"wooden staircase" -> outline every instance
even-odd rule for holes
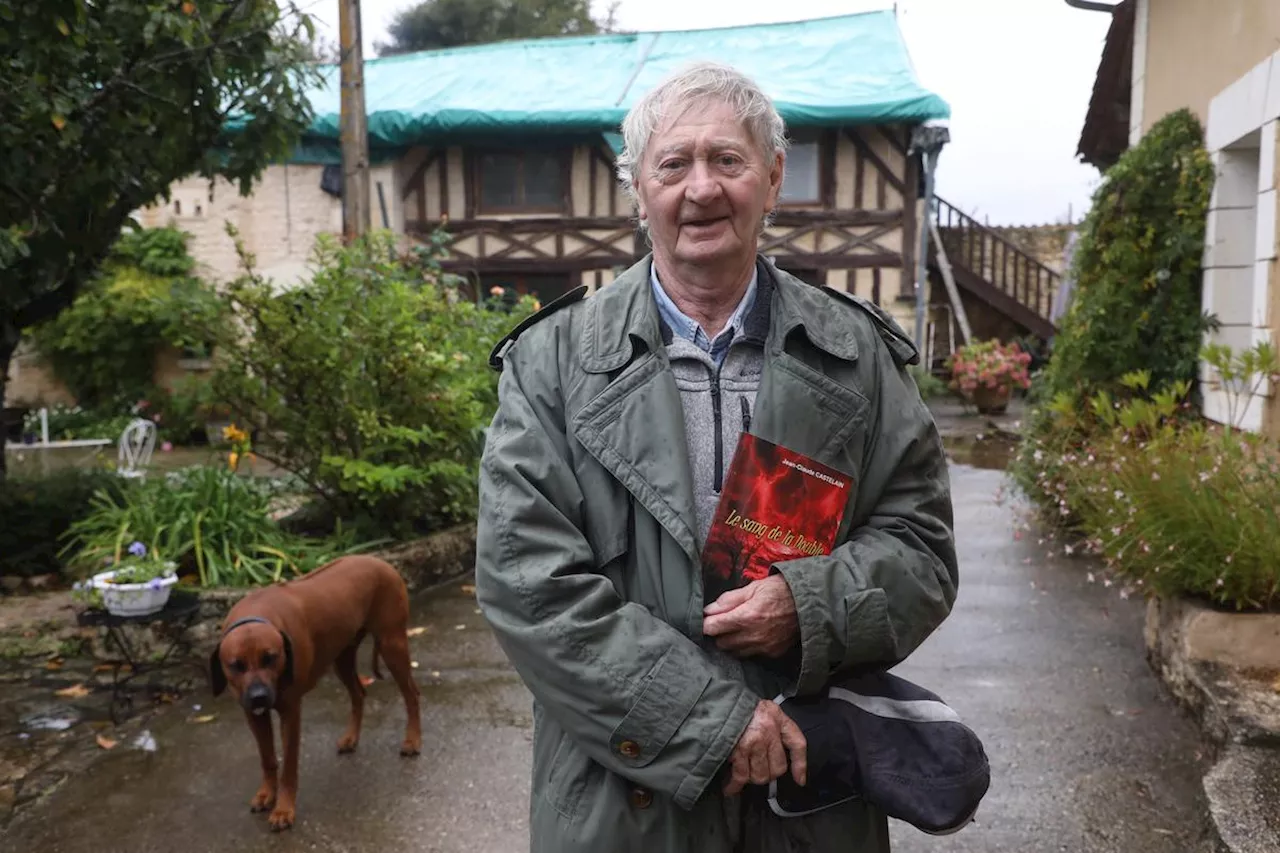
[[[1061,275],[1038,261],[1021,248],[940,198],[936,198],[935,223],[958,289],[983,305],[1011,321],[1027,333],[1046,341],[1054,334],[1055,328],[1050,318],[1055,295],[1061,283]],[[940,274],[936,245],[931,239],[929,257],[930,272]]]

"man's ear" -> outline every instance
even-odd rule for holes
[[[209,665],[209,675],[214,698],[218,696],[227,688],[227,681],[222,666],[220,658],[220,644],[213,649],[210,656]]]
[[[283,640],[285,660],[284,668],[277,685],[280,689],[292,683],[294,675],[294,659],[292,643],[288,634],[282,631],[281,634]]]

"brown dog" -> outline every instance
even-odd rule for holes
[[[412,677],[407,634],[409,607],[406,585],[394,567],[368,555],[339,558],[301,578],[253,592],[237,603],[227,615],[220,642],[210,657],[210,678],[215,697],[229,685],[242,707],[259,749],[263,780],[250,805],[253,812],[272,810],[268,820],[273,831],[288,828],[294,823],[298,777],[301,701],[331,666],[350,694],[351,712],[348,728],[337,744],[340,754],[354,751],[359,740],[365,691],[357,672],[356,653],[366,633],[374,637],[373,666],[376,675],[379,654],[400,688],[409,717],[400,755],[417,755],[421,745],[418,688]],[[270,710],[275,709],[281,721],[284,766],[277,782],[277,763]]]

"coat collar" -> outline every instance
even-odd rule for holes
[[[662,349],[660,318],[649,281],[652,258],[651,252],[609,284],[599,289],[588,301],[588,317],[583,326],[581,341],[582,365],[588,373],[608,373],[624,367],[635,354],[637,343],[653,353]],[[832,310],[831,296],[779,269],[767,258],[758,255],[757,264],[761,285],[767,280],[772,286],[763,289],[772,293],[768,336],[775,351],[779,351],[792,332],[800,329],[815,347],[844,361],[856,361],[858,350],[854,337],[840,320],[841,312]]]

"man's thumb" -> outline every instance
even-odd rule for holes
[[[749,599],[752,594],[747,587],[743,587],[727,591],[704,608],[704,615],[715,615],[726,612],[735,608]]]

